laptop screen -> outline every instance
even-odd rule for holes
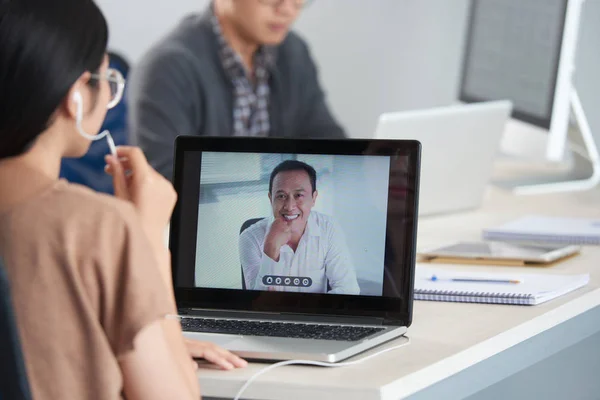
[[[174,254],[174,275],[177,288],[210,292],[223,291],[233,294],[243,292],[281,296],[290,295],[401,299],[407,297],[407,268],[414,256],[414,236],[416,204],[415,153],[402,148],[384,147],[370,154],[346,154],[354,152],[315,152],[315,146],[308,151],[272,151],[268,146],[233,148],[241,139],[249,144],[276,142],[237,138],[220,140],[231,142],[221,150],[205,141],[206,146],[181,150],[182,140],[178,142],[176,181],[179,201],[172,225],[171,249]],[[301,150],[296,145],[290,150]]]

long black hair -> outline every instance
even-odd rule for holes
[[[101,66],[106,50],[108,39],[108,28],[104,16],[93,0],[0,0],[0,159],[21,155],[34,143],[38,136],[51,125],[55,112],[76,80],[86,71],[95,72]]]

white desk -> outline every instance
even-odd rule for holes
[[[534,307],[430,302],[415,302],[413,325],[408,329],[411,344],[356,366],[331,369],[300,366],[288,366],[268,372],[253,383],[245,393],[244,399],[399,399],[403,398],[424,399],[487,398],[558,398],[585,399],[600,398],[600,338],[600,247],[585,247],[581,255],[552,267],[538,270],[549,273],[591,273],[591,283],[584,288],[555,300]],[[483,227],[494,225],[531,212],[569,216],[600,217],[600,190],[583,193],[519,197],[491,188],[482,209],[468,213],[421,219],[419,223],[419,246],[437,245],[460,239],[479,239]],[[232,398],[247,379],[266,365],[252,363],[247,369],[230,372],[203,369],[199,372],[202,394],[207,397]],[[551,363],[572,363],[559,369]],[[581,371],[576,368],[585,362],[586,366]],[[567,382],[562,382],[561,374],[566,377]],[[519,385],[518,396],[513,391]],[[473,266],[478,269],[489,267]]]

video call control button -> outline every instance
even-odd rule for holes
[[[293,277],[285,276],[265,275],[262,279],[262,283],[266,286],[278,286],[301,287],[311,287],[313,282],[311,278],[307,277]]]

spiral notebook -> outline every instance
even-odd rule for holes
[[[534,215],[528,215],[494,228],[484,229],[483,234],[483,238],[487,240],[508,241],[527,243],[533,244],[538,243],[585,245],[600,245],[600,219],[584,218],[569,218]]]
[[[537,305],[571,292],[588,284],[590,274],[568,275],[533,274],[475,272],[445,268],[432,268],[418,265],[416,269],[414,296],[416,300],[455,302],[527,305]]]

